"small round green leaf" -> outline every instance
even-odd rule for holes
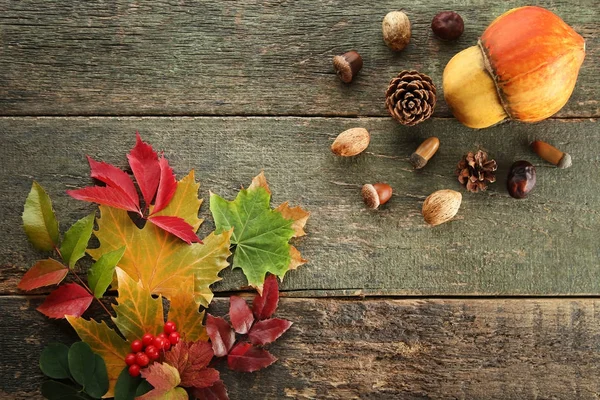
[[[98,354],[94,354],[94,370],[91,376],[86,376],[85,387],[85,392],[90,396],[96,399],[101,399],[104,394],[108,391],[109,387],[109,382],[107,370],[106,365],[102,357]]]
[[[132,377],[128,371],[128,367],[125,367],[118,377],[115,388],[115,400],[134,400],[136,396],[136,390],[142,381],[143,381],[141,377]]]
[[[45,375],[51,378],[58,379],[66,379],[70,378],[68,356],[69,348],[65,345],[61,343],[52,343],[45,347],[40,356],[40,368]]]
[[[73,387],[57,381],[48,380],[50,381],[43,382],[41,388],[42,395],[47,399],[52,400],[89,400],[88,396],[81,394],[77,389]]]
[[[76,342],[70,347],[68,354],[68,363],[71,374],[77,383],[81,384],[86,390],[86,381],[90,380],[93,376],[95,367],[95,357],[89,345],[84,342]]]

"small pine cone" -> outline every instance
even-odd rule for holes
[[[487,182],[492,183],[496,180],[494,172],[497,170],[497,164],[495,160],[488,160],[488,156],[486,152],[480,150],[475,153],[470,152],[465,155],[457,165],[456,174],[460,183],[469,191],[475,193],[479,191],[485,191],[487,188]]]
[[[401,124],[410,126],[415,125],[429,118],[433,113],[436,102],[436,88],[431,78],[424,74],[413,70],[409,71],[401,71],[396,77],[392,79],[386,92],[386,106],[391,116]]]

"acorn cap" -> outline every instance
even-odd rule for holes
[[[349,52],[333,57],[333,63],[334,69],[341,80],[346,83],[350,83],[353,79],[358,73],[361,69],[363,65],[362,57],[355,51],[349,51]]]
[[[411,155],[409,160],[415,169],[420,169],[424,167],[427,164],[428,160],[427,160],[423,157],[415,152]]]
[[[363,200],[365,204],[368,208],[374,209],[378,208],[380,204],[379,195],[375,188],[372,184],[365,184],[362,189],[361,193],[362,193]]]

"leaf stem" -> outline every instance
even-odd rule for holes
[[[106,306],[102,303],[100,299],[94,296],[93,292],[91,290],[83,281],[79,276],[74,270],[70,270],[75,276],[82,286],[94,297],[106,312],[110,318],[114,317],[112,315]]]
[[[84,288],[95,298],[106,312],[110,318],[114,317],[112,315],[106,306],[102,303],[100,299],[96,297],[89,287],[83,281],[75,271],[75,270],[69,268],[69,272],[73,272],[72,273]],[[55,245],[54,248],[60,258],[62,259],[62,255],[59,248]]]

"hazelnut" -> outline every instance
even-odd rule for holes
[[[532,150],[542,158],[547,161],[555,165],[559,168],[563,169],[568,168],[572,165],[572,160],[570,155],[561,151],[553,146],[547,143],[542,141],[537,140],[533,142],[532,141],[531,146]]]
[[[361,69],[363,65],[363,60],[359,53],[355,51],[350,51],[340,55],[333,57],[333,65],[336,72],[339,77],[342,81],[349,84],[358,73]]]
[[[347,157],[358,155],[368,147],[370,140],[369,132],[363,128],[351,128],[338,135],[331,147],[332,152],[337,155]]]
[[[420,169],[424,167],[431,158],[437,151],[439,147],[440,142],[437,137],[431,137],[422,142],[421,144],[411,156],[410,161],[415,169]]]
[[[422,208],[422,214],[425,220],[429,225],[436,226],[452,219],[457,213],[460,207],[462,199],[461,193],[451,190],[438,190],[426,198]]]
[[[365,184],[362,189],[361,193],[362,193],[364,203],[371,209],[376,209],[380,206],[388,202],[392,195],[392,188],[388,184],[382,183],[378,183],[374,184]]]
[[[383,38],[387,46],[394,51],[401,51],[409,44],[411,36],[411,24],[406,14],[401,11],[392,11],[385,16],[382,23],[382,28]]]
[[[458,13],[451,11],[444,11],[436,15],[433,19],[431,24],[431,28],[435,35],[441,40],[450,41],[458,39],[462,34],[464,30],[464,23],[462,17]]]
[[[525,198],[534,187],[536,183],[536,169],[531,163],[522,160],[513,163],[509,172],[507,183],[507,190],[512,198],[521,199]]]

